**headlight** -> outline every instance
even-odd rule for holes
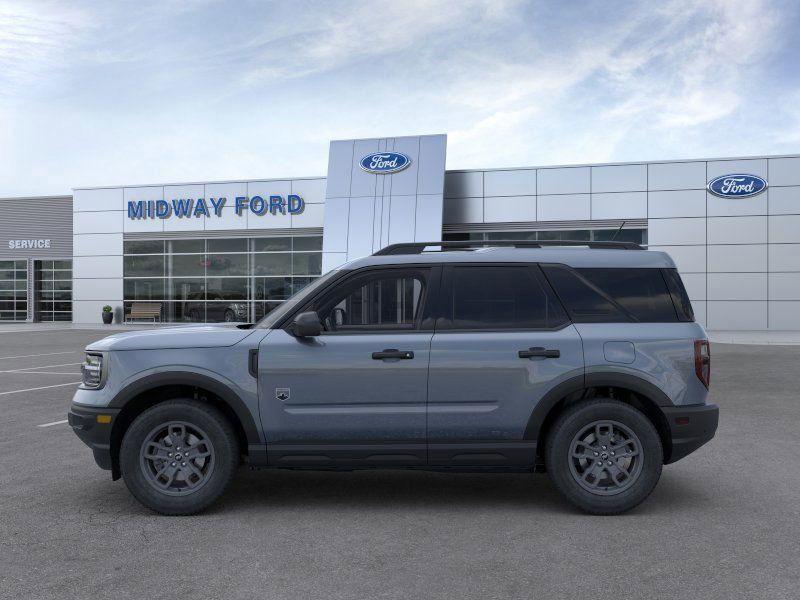
[[[95,389],[100,388],[103,382],[103,358],[102,354],[95,354],[87,353],[85,361],[81,367],[83,384],[85,387]]]

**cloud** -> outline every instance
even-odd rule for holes
[[[70,5],[48,2],[32,2],[1,0],[0,5],[0,96],[12,97],[26,87],[46,79],[55,71],[66,66],[66,52],[81,36],[87,25],[87,20],[81,10]]]

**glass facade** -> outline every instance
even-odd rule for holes
[[[159,305],[162,322],[182,322],[255,321],[321,274],[322,236],[295,236],[291,237],[236,238],[124,241],[123,273],[124,277],[124,301],[126,320],[136,319],[136,304]]]
[[[545,230],[522,230],[479,232],[450,233],[444,235],[443,240],[450,241],[459,241],[478,240],[482,241],[501,240],[515,240],[542,241],[565,240],[588,241],[609,241],[632,242],[647,245],[647,229],[643,228],[619,229],[597,229]]]
[[[36,260],[35,264],[36,292],[36,320],[45,322],[60,321],[72,321],[72,260]]]
[[[27,260],[0,260],[0,321],[25,321],[27,317]]]

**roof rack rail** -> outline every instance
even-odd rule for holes
[[[400,243],[389,245],[374,253],[373,256],[409,254],[421,254],[426,247],[437,246],[443,249],[470,249],[478,247],[503,247],[526,248],[538,248],[554,246],[581,246],[596,249],[645,250],[642,246],[633,242],[562,240],[545,240],[537,241],[515,240],[471,240],[469,241],[444,241]]]

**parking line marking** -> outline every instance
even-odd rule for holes
[[[38,427],[43,427],[41,428],[64,424],[68,422],[68,420],[61,420],[59,421],[43,424],[38,425]]]
[[[55,367],[81,365],[84,362],[77,362],[75,363],[68,363],[52,365],[44,365],[25,368],[21,368],[15,369],[10,370],[0,371],[0,373],[12,373],[29,372],[38,369],[53,368]]]
[[[80,381],[74,382],[58,384],[25,389],[19,390],[0,392],[0,396],[12,394],[39,390],[65,386],[72,385],[77,385],[83,382]]]
[[[38,374],[51,375],[69,375],[76,376],[82,374],[79,372],[61,372],[39,371],[22,371],[20,372],[10,372],[16,374],[40,375]],[[4,373],[1,370],[0,373]]]
[[[53,355],[70,354],[72,353],[83,352],[78,350],[74,350],[72,351],[58,352],[37,354],[0,357],[0,360],[13,359],[34,357],[47,356]]]

